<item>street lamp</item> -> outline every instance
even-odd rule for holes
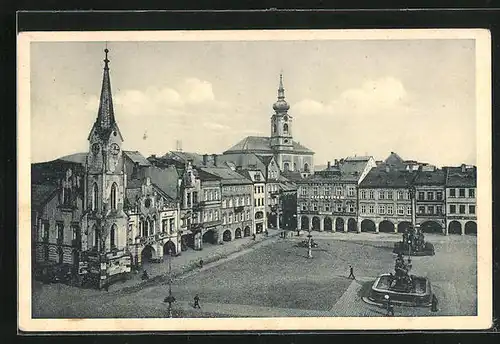
[[[307,238],[308,236],[308,258],[312,258],[312,238],[311,229],[309,228],[308,234]]]
[[[169,289],[169,293],[167,297],[164,300],[165,303],[168,303],[168,317],[172,319],[172,304],[176,301],[172,294],[172,288],[171,265],[171,254],[172,252],[170,248],[168,251],[169,260],[168,258],[169,268],[169,276],[168,281]]]

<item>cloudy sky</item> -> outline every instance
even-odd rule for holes
[[[286,99],[291,105],[290,114],[294,119],[294,139],[315,151],[315,164],[324,164],[329,160],[350,155],[372,155],[377,159],[384,159],[393,151],[404,157],[441,165],[476,164],[475,46],[473,40],[432,40],[332,41],[235,42],[108,42],[111,80],[117,121],[125,140],[124,149],[138,150],[145,155],[162,154],[175,149],[177,139],[182,141],[183,150],[204,153],[220,153],[248,135],[269,136],[272,105],[276,98],[280,70],[284,73]],[[37,42],[31,44],[31,98],[32,162],[51,160],[64,155],[88,150],[87,136],[96,117],[102,77],[105,42]]]

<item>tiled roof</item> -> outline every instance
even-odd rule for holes
[[[244,169],[259,169],[264,175],[266,170],[266,166],[260,158],[256,154],[250,153],[240,153],[242,154],[237,154],[221,155],[217,156],[217,164],[220,168],[220,166],[225,163],[229,167],[236,169],[236,168],[240,167]],[[272,159],[272,155],[268,158]]]
[[[303,179],[301,173],[297,171],[284,171],[280,173],[287,179],[291,181],[300,181]]]
[[[385,163],[389,165],[396,166],[403,166],[404,164],[403,160],[397,153],[393,152],[391,152],[391,154],[386,158]]]
[[[223,153],[234,152],[242,152],[267,153],[272,153],[273,151],[270,145],[270,137],[254,136],[248,136],[230,148]],[[306,147],[295,141],[293,141],[293,151],[297,152],[308,153],[312,153],[312,151]]]
[[[50,200],[51,196],[55,195],[56,190],[58,190],[58,186],[50,184],[31,184],[31,204],[32,208],[38,208],[42,206],[49,200]]]
[[[364,162],[368,161],[372,158],[374,157],[370,156],[351,156],[346,158],[345,157],[345,161],[364,161]]]
[[[125,194],[125,207],[128,208],[132,208],[136,206],[138,201],[142,194],[142,188],[140,187],[129,188],[127,187]]]
[[[160,168],[152,166],[144,169],[144,177],[149,177],[152,183],[154,184],[161,190],[169,197],[174,200],[179,198],[178,191],[178,184],[179,176],[175,167]]]
[[[273,156],[271,155],[266,155],[268,156],[262,155],[256,155],[259,160],[267,167],[273,158]]]
[[[382,167],[376,167],[371,169],[363,180],[358,187],[363,188],[406,188],[410,187],[417,173],[396,169],[390,169],[388,172],[383,165]]]
[[[461,167],[450,167],[446,168],[446,187],[477,187],[477,169],[474,165],[474,167],[465,168],[463,172]]]
[[[70,168],[75,172],[83,172],[83,167],[79,162],[64,161],[59,159],[54,161],[32,164],[31,167],[31,184],[58,184],[61,179],[65,177],[66,170]]]
[[[415,180],[414,179],[414,184],[417,185],[445,185],[446,175],[445,171],[441,170],[436,170],[434,171],[419,171]]]
[[[136,151],[124,151],[124,154],[132,161],[139,164],[139,166],[148,166],[152,165],[150,163],[140,152]]]
[[[205,172],[216,176],[221,178],[223,184],[250,184],[253,182],[240,174],[234,171],[229,168],[217,167],[206,167],[200,169]]]
[[[186,152],[170,151],[161,158],[169,158],[176,161],[184,163],[190,160],[193,162],[193,165],[201,165],[203,162],[203,156],[197,153]]]

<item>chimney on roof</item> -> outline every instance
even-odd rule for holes
[[[338,166],[338,159],[334,159],[334,166]]]
[[[212,154],[213,162],[214,166],[217,166],[217,154]]]
[[[203,157],[203,165],[205,165],[206,167],[208,160],[208,154],[204,154]]]
[[[466,172],[466,165],[464,164],[461,165],[461,170],[462,172]]]
[[[151,158],[156,159],[156,154],[152,154],[151,157]]]
[[[329,170],[331,166],[331,162],[329,160],[327,163],[327,167]]]

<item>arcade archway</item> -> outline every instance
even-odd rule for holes
[[[226,241],[227,242],[232,240],[232,235],[230,230],[227,230],[223,232],[223,241]]]
[[[324,220],[324,230],[327,231],[331,231],[333,230],[332,223],[332,219],[328,217],[327,216]]]
[[[372,220],[366,219],[361,222],[361,232],[374,232],[376,231],[376,227],[375,223]]]
[[[148,245],[146,245],[143,249],[141,253],[141,261],[144,263],[148,263],[152,261],[156,256],[156,254],[155,250],[152,246]]]
[[[411,223],[408,221],[403,221],[398,223],[397,228],[398,233],[404,233],[407,229],[411,228]]]
[[[217,244],[217,235],[215,231],[213,230],[207,230],[203,235],[202,239],[203,243]]]
[[[355,219],[351,218],[348,221],[348,231],[351,232],[357,232],[357,221]]]
[[[301,229],[304,230],[309,230],[309,218],[306,216],[302,216],[301,219]]]
[[[318,231],[320,230],[320,221],[319,217],[313,217],[312,222],[312,229]]]
[[[176,245],[170,240],[169,240],[164,244],[163,249],[164,255],[168,255],[170,253],[171,256],[175,256],[176,254]]]
[[[344,219],[342,218],[337,218],[335,222],[335,227],[337,232],[343,232],[344,230]]]
[[[470,235],[477,235],[477,226],[476,222],[472,221],[467,221],[464,228],[465,230],[465,234]]]
[[[456,221],[451,221],[448,226],[448,234],[456,234],[460,235],[462,230],[462,226],[461,226],[460,222]]]
[[[246,237],[250,236],[251,233],[249,225],[248,227],[247,225],[244,229],[244,236]]]
[[[235,231],[235,239],[239,239],[242,238],[242,232],[241,228],[237,228]]]
[[[379,232],[388,233],[394,233],[395,228],[394,224],[390,221],[386,220],[382,221],[381,221],[379,225]]]
[[[420,226],[421,231],[424,233],[432,233],[443,234],[443,229],[441,225],[435,221],[425,221],[427,222],[423,222]]]

